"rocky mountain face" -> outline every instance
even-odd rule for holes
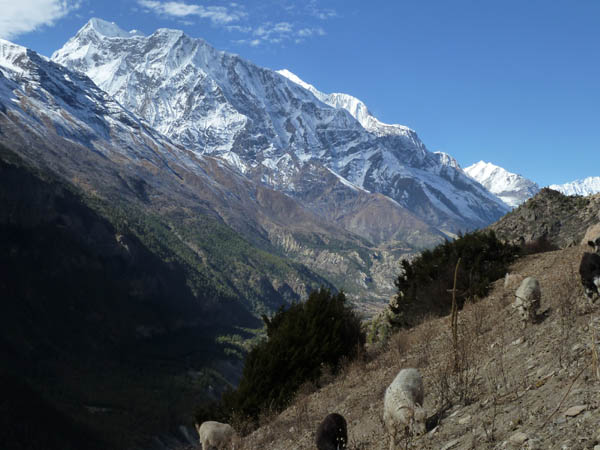
[[[342,94],[331,94],[328,98],[288,75],[261,68],[237,56],[216,50],[200,39],[192,39],[180,31],[161,29],[149,36],[125,32],[115,25],[93,18],[53,56],[53,60],[67,67],[86,74],[100,87],[127,108],[146,120],[151,126],[196,154],[219,156],[251,179],[285,193],[316,214],[322,214],[322,196],[331,189],[345,192],[341,199],[333,198],[327,209],[345,215],[347,209],[356,211],[356,198],[363,194],[382,194],[390,199],[386,206],[397,211],[388,218],[406,217],[401,222],[385,224],[389,228],[420,220],[431,227],[425,240],[430,241],[436,230],[453,232],[487,225],[508,211],[505,205],[445,159],[427,150],[414,131],[402,126],[380,124],[358,101]],[[331,172],[326,184],[321,181],[316,189],[310,184],[321,179],[326,172]],[[359,219],[339,222],[342,226]]]
[[[176,145],[130,113],[83,75],[72,72],[26,49],[4,41],[0,45],[0,102],[0,142],[37,168],[57,175],[113,206],[139,210],[159,218],[183,251],[194,253],[192,257],[218,288],[245,301],[250,309],[256,309],[257,302],[271,305],[266,308],[276,309],[284,298],[290,301],[302,298],[310,288],[328,282],[321,277],[268,251],[273,250],[265,228],[287,225],[282,218],[266,212],[259,204],[267,194],[280,198],[282,194],[264,190],[213,158],[195,155]],[[291,233],[300,228],[303,222],[318,221],[310,226],[316,236],[309,235],[314,239],[334,233],[345,244],[347,236],[299,206],[297,216],[304,214],[303,220],[296,220],[297,228],[289,227]],[[239,280],[253,280],[241,290],[236,285]],[[234,233],[226,224],[245,234],[246,240]],[[281,269],[277,277],[272,272],[273,265]],[[247,253],[240,264],[240,252]]]
[[[464,169],[464,172],[472,178],[480,183],[491,192],[496,195],[509,206],[512,208],[516,207],[536,194],[540,189],[537,184],[520,175],[509,172],[502,168],[491,163],[481,161]]]
[[[589,177],[581,180],[577,180],[572,182],[559,185],[554,184],[549,186],[549,188],[560,192],[566,195],[575,195],[586,196],[595,194],[600,193],[600,177]]]
[[[600,222],[600,194],[586,197],[578,197],[568,196],[548,188],[543,188],[538,194],[521,205],[493,224],[489,228],[495,231],[499,238],[505,240],[517,243],[530,243],[540,239],[544,239],[560,248],[579,244],[589,227]]]

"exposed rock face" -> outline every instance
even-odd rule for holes
[[[165,217],[183,245],[194,252],[221,285],[232,287],[230,293],[247,299],[255,308],[269,298],[270,308],[276,309],[282,301],[297,300],[306,296],[309,290],[334,280],[354,298],[380,301],[390,295],[389,283],[365,282],[366,279],[393,279],[398,268],[392,264],[385,267],[386,273],[373,274],[370,254],[385,251],[377,248],[381,241],[412,239],[421,247],[442,240],[442,234],[384,196],[346,187],[334,173],[322,167],[314,183],[305,182],[306,189],[298,195],[315,198],[312,210],[286,194],[254,181],[215,157],[189,152],[151,128],[94,85],[90,79],[54,63],[22,47],[3,41],[0,45],[0,141],[36,166],[54,173],[94,195],[120,203],[132,202],[143,210]],[[235,247],[230,254],[205,248],[208,242],[196,242],[198,227],[206,230],[205,217],[231,227],[257,248],[242,264],[218,263],[214,257],[240,259]],[[390,218],[371,231],[370,240],[359,237],[376,220],[366,216],[362,203],[384,210]],[[239,279],[249,282],[254,288],[235,290]],[[246,265],[252,274],[226,270],[226,266],[238,269]],[[401,251],[388,254],[397,256],[414,250],[405,244]],[[301,267],[280,257],[287,256],[304,263]],[[264,263],[272,259],[264,251],[271,253],[276,264]],[[309,172],[296,173],[298,181]],[[332,208],[323,213],[328,201]],[[412,230],[401,227],[406,221]]]
[[[535,196],[489,227],[496,232],[499,238],[513,242],[532,242],[542,238],[557,246],[562,247],[579,244],[587,229],[598,222],[598,212],[600,208],[600,194],[587,197],[570,197],[545,187]]]

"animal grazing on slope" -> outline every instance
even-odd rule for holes
[[[401,433],[413,435],[423,434],[426,430],[426,414],[423,407],[424,393],[422,378],[418,369],[412,368],[401,369],[393,381],[386,390],[384,401],[384,412],[383,419],[385,427],[390,437],[390,450],[395,449]]]
[[[335,413],[331,413],[326,416],[317,429],[316,436],[316,443],[318,450],[339,450],[346,449],[348,440],[347,433],[347,425],[346,421],[342,415]]]
[[[235,432],[231,425],[213,421],[206,421],[200,425],[196,424],[197,429],[202,450],[208,450],[212,448],[215,448],[219,450],[224,450],[229,447],[234,436]]]
[[[524,326],[528,323],[533,323],[537,315],[537,311],[540,306],[541,294],[540,286],[538,280],[532,277],[526,277],[521,283],[515,294],[516,296],[514,303],[511,305],[518,311]]]
[[[593,303],[594,297],[600,295],[600,236],[594,241],[588,241],[588,245],[594,249],[594,253],[587,252],[583,254],[579,269],[582,284],[585,290],[586,295],[590,303]]]

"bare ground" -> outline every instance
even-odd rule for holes
[[[467,305],[459,314],[458,339],[455,353],[448,317],[433,319],[410,331],[395,334],[384,349],[370,349],[362,360],[348,364],[340,375],[323,380],[324,387],[306,386],[291,406],[280,414],[262,418],[262,427],[239,442],[237,449],[315,449],[314,434],[320,421],[330,412],[341,413],[348,421],[349,449],[389,449],[389,442],[382,423],[383,392],[402,367],[418,367],[423,372],[426,392],[425,406],[429,415],[427,435],[416,438],[406,438],[402,448],[421,449],[593,449],[600,444],[600,375],[597,363],[600,329],[600,305],[587,306],[577,270],[584,247],[571,248],[522,258],[511,267],[514,277],[505,288],[503,280],[496,282],[490,295],[476,303]],[[537,323],[524,328],[510,305],[520,280],[528,275],[539,279],[542,292],[540,315]]]

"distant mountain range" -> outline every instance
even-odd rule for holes
[[[540,191],[540,187],[534,182],[520,175],[509,172],[503,168],[487,162],[481,161],[464,169],[465,173],[481,184],[501,199],[509,206],[514,208],[535,195]],[[589,196],[600,192],[600,177],[589,177],[585,179],[559,185],[555,184],[548,186],[551,189],[562,193],[566,195],[572,195]]]
[[[590,177],[580,180],[578,180],[560,185],[553,184],[548,187],[551,189],[556,190],[566,195],[577,195],[586,196],[595,194],[600,192],[600,175],[595,177]]]

